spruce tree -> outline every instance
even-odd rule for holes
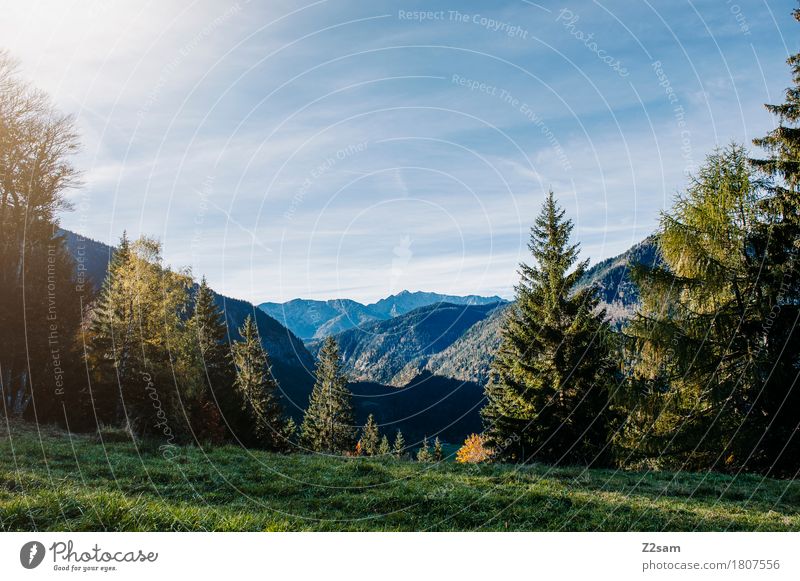
[[[520,281],[516,288],[516,301],[510,308],[502,329],[502,341],[493,363],[491,377],[486,388],[488,402],[482,411],[486,438],[501,460],[517,462],[540,461],[551,463],[604,463],[608,461],[606,446],[609,440],[609,386],[611,382],[610,333],[592,287],[579,288],[578,283],[586,269],[587,261],[578,262],[578,244],[569,244],[573,226],[550,192],[531,231],[529,247],[535,262],[531,265],[520,265]]]
[[[362,453],[367,456],[373,456],[377,455],[380,442],[380,436],[378,428],[374,418],[373,414],[369,414],[367,421],[362,430],[362,435],[360,441]]]
[[[443,459],[443,451],[441,443],[439,437],[437,436],[434,443],[433,454],[433,462],[441,462]]]
[[[242,412],[242,408],[236,390],[232,389],[235,379],[235,371],[226,342],[227,332],[224,316],[214,301],[214,295],[203,276],[195,292],[193,313],[189,323],[190,332],[191,352],[195,357],[194,363],[197,383],[197,393],[194,399],[194,407],[198,409],[193,415],[193,428],[199,437],[219,433],[224,436],[227,432],[225,424],[231,427],[235,433],[247,430],[251,423]]]
[[[397,430],[393,445],[392,451],[396,458],[401,459],[405,456],[406,452],[405,445],[405,441],[402,432],[399,430]]]
[[[391,448],[388,437],[384,434],[381,439],[378,449],[378,455],[382,457],[388,456],[391,452]]]
[[[343,372],[338,345],[333,337],[328,337],[320,350],[316,370],[316,379],[301,428],[301,442],[307,448],[314,451],[341,454],[352,450],[355,443],[355,432],[351,400],[352,396],[347,386],[347,379]]]
[[[424,436],[422,444],[417,453],[417,461],[421,463],[428,463],[433,461],[433,455],[431,454],[430,445],[429,447],[427,436]]]
[[[770,370],[762,369],[761,392],[749,414],[751,439],[755,443],[749,463],[752,467],[782,475],[794,475],[800,465],[800,437],[797,432],[800,421],[800,392],[797,385],[800,362],[800,333],[797,322],[800,318],[800,175],[800,52],[786,59],[792,74],[792,86],[786,90],[784,103],[765,106],[777,119],[777,128],[753,142],[768,154],[764,159],[751,159],[751,163],[767,177],[769,194],[760,204],[768,217],[753,238],[753,254],[762,258],[759,270],[762,283],[759,297],[765,334],[758,354],[766,361]],[[793,10],[793,17],[800,22],[800,10]]]
[[[257,327],[252,317],[248,315],[239,331],[242,340],[233,343],[232,356],[236,371],[235,386],[240,396],[242,408],[251,423],[251,428],[245,438],[249,445],[274,450],[280,450],[285,446],[283,430],[285,426],[278,394],[278,386],[272,374],[268,356],[260,341]]]

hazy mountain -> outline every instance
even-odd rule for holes
[[[226,297],[214,292],[215,303],[223,310],[229,333],[229,341],[239,339],[238,329],[248,315],[253,316],[257,324],[263,345],[270,355],[274,374],[280,385],[286,399],[287,411],[299,420],[307,404],[308,396],[313,385],[314,360],[300,339],[273,318],[247,301]],[[113,248],[108,245],[89,239],[63,229],[61,233],[66,237],[66,247],[75,259],[79,269],[84,268],[91,283],[97,290],[105,277]]]
[[[424,368],[430,356],[447,348],[460,338],[466,330],[487,317],[498,305],[494,303],[486,305],[457,305],[446,303],[436,303],[387,320],[368,324],[358,329],[352,329],[336,335],[345,365],[346,370],[354,381],[368,381],[397,386],[406,385]],[[319,345],[319,341],[308,346],[314,351]]]
[[[365,305],[349,299],[337,299],[325,301],[302,299],[295,299],[284,303],[266,302],[259,305],[261,309],[280,322],[303,340],[310,341],[323,338],[354,328],[360,328],[371,322],[386,320],[409,312],[418,308],[440,303],[447,303],[459,305],[482,305],[502,302],[501,297],[463,296],[454,296],[435,293],[403,291],[369,305]]]
[[[371,312],[369,308],[362,304],[348,299],[338,299],[323,301],[300,299],[296,299],[283,303],[264,302],[258,305],[259,308],[283,324],[303,340],[323,338],[370,322],[387,318]]]
[[[503,299],[497,296],[490,297],[476,296],[478,295],[456,296],[422,291],[412,292],[405,290],[399,293],[380,300],[367,306],[372,312],[384,318],[395,317],[412,311],[419,308],[439,303],[446,303],[458,305],[485,305],[503,302]]]

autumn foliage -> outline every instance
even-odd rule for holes
[[[491,457],[491,449],[487,446],[483,437],[477,434],[472,434],[466,438],[463,445],[458,451],[456,455],[457,462],[462,463],[479,463],[488,461]]]

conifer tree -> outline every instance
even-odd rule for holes
[[[250,445],[275,450],[282,449],[285,445],[283,432],[285,424],[278,394],[278,386],[272,374],[268,356],[260,341],[257,327],[252,317],[248,315],[239,331],[241,340],[234,343],[232,350],[233,361],[236,369],[235,387],[240,395],[244,412],[251,422],[251,429],[247,441]]]
[[[192,398],[195,385],[190,375],[191,358],[185,357],[184,347],[187,343],[188,293],[191,280],[188,275],[165,268],[161,262],[161,244],[143,236],[130,245],[124,235],[110,267],[110,272],[91,315],[88,346],[91,368],[95,373],[92,388],[92,402],[110,421],[127,426],[138,433],[155,435],[172,443],[178,438],[184,439],[188,432],[186,403]]]
[[[432,457],[434,462],[441,462],[443,459],[443,451],[441,443],[438,435],[435,439],[433,450],[433,454]]]
[[[417,461],[421,463],[428,463],[433,461],[433,456],[430,449],[428,442],[427,436],[425,436],[421,446],[417,453]]]
[[[378,455],[382,457],[388,456],[391,452],[391,448],[388,437],[384,434],[381,439],[378,449]]]
[[[529,248],[536,263],[520,266],[520,281],[516,288],[516,300],[503,324],[501,345],[493,363],[491,377],[486,389],[488,402],[482,411],[488,445],[497,450],[498,459],[515,462],[542,461],[550,463],[604,463],[608,461],[606,447],[609,438],[608,389],[611,381],[610,334],[593,287],[579,288],[578,283],[586,269],[587,261],[578,262],[578,245],[569,244],[573,226],[550,192],[532,229]]]
[[[333,337],[328,337],[323,344],[319,354],[316,370],[316,379],[301,428],[301,441],[304,446],[313,451],[341,454],[351,451],[355,443],[355,432],[351,400],[352,396],[347,386],[347,379],[343,372],[338,345]]]
[[[759,294],[763,323],[766,332],[758,354],[767,362],[769,369],[761,378],[761,394],[754,401],[749,416],[749,436],[755,444],[748,464],[754,468],[782,475],[794,475],[800,465],[800,437],[797,432],[800,421],[800,392],[797,387],[797,378],[800,367],[800,326],[796,323],[800,318],[800,52],[786,59],[792,74],[792,86],[786,90],[784,103],[766,106],[767,110],[776,117],[777,127],[753,143],[765,150],[768,155],[762,159],[751,159],[751,163],[768,179],[768,195],[759,205],[769,217],[758,229],[753,239],[753,254],[762,258],[759,270],[762,287]],[[800,8],[793,11],[794,19],[800,21]]]
[[[226,342],[227,330],[223,314],[214,301],[214,296],[204,276],[195,292],[193,313],[189,322],[190,336],[190,352],[194,358],[195,381],[197,386],[193,407],[195,408],[192,419],[193,430],[199,439],[204,437],[217,440],[226,435],[225,424],[232,427],[235,433],[249,429],[250,423],[245,417],[236,390],[232,389],[235,378],[235,372]]]
[[[362,435],[360,440],[361,448],[364,455],[369,456],[373,456],[377,455],[380,442],[380,436],[378,428],[374,418],[373,414],[369,414],[367,421],[362,430]]]
[[[397,430],[393,445],[392,451],[396,458],[401,459],[405,456],[406,452],[405,445],[405,441],[402,432],[399,430]]]
[[[754,439],[739,428],[749,423],[747,416],[761,388],[762,357],[756,356],[763,339],[759,292],[758,257],[753,253],[752,234],[761,220],[758,188],[751,178],[745,149],[734,144],[709,156],[687,190],[678,197],[671,211],[662,215],[656,241],[665,264],[652,267],[636,266],[632,274],[640,289],[641,307],[625,331],[629,338],[633,397],[623,403],[631,411],[620,440],[627,458],[650,458],[659,464],[680,469],[735,468],[745,465]]]

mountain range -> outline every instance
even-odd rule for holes
[[[346,298],[324,301],[297,299],[283,303],[262,303],[257,307],[246,301],[215,294],[215,300],[225,315],[230,342],[239,338],[238,329],[248,315],[255,317],[264,347],[270,355],[274,374],[280,385],[287,411],[299,422],[313,385],[314,357],[323,337],[334,335],[340,346],[344,367],[350,377],[357,423],[362,424],[370,412],[387,433],[400,428],[412,443],[428,434],[454,443],[480,428],[479,412],[493,355],[500,342],[504,313],[514,305],[500,298],[473,295],[461,297],[434,293],[404,291],[367,305]],[[661,260],[654,239],[648,238],[620,255],[601,262],[588,269],[579,284],[595,286],[612,322],[619,327],[633,313],[640,297],[628,271],[631,264],[655,265]],[[97,289],[105,276],[113,248],[62,229],[66,246]]]
[[[376,321],[382,321],[406,314],[416,309],[439,303],[447,303],[461,305],[484,305],[505,302],[499,297],[486,297],[474,295],[458,296],[427,292],[412,292],[405,290],[367,305],[348,299],[336,299],[324,301],[305,299],[294,299],[285,303],[266,302],[259,304],[259,308],[280,322],[303,340],[310,341],[323,338]]]

